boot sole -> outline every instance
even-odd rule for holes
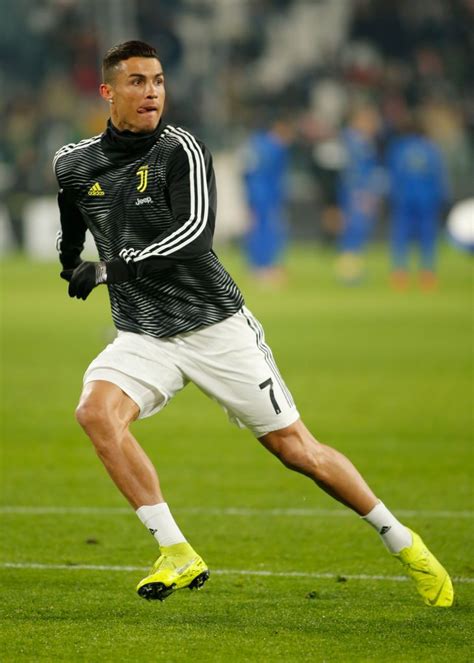
[[[177,589],[175,584],[168,586],[160,582],[155,583],[146,583],[136,591],[138,592],[139,596],[147,600],[157,600],[162,601],[172,594]],[[179,589],[189,588],[191,590],[199,590],[209,578],[210,574],[208,569],[197,576],[187,585]]]

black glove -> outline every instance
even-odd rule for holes
[[[65,280],[69,282],[70,282],[71,278],[75,268],[71,268],[69,269],[63,269],[60,273],[60,277]]]
[[[106,263],[97,262],[83,261],[79,266],[75,268],[69,279],[69,284],[68,293],[70,297],[76,297],[79,299],[85,300],[94,288],[101,283],[107,282]],[[67,280],[67,274],[64,276],[60,275]],[[64,270],[65,273],[70,270]]]
[[[95,287],[103,283],[120,283],[129,280],[134,277],[134,264],[128,264],[119,257],[111,261],[92,262],[88,261],[84,261],[69,274],[70,270],[62,270],[61,277],[69,281],[68,293],[70,297],[75,297],[84,301]]]
[[[82,259],[78,258],[72,262],[67,262],[65,267],[63,261],[63,268],[60,273],[60,277],[65,280],[69,282],[75,269],[82,263]]]

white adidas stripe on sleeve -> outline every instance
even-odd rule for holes
[[[95,143],[99,142],[102,134],[99,134],[91,138],[82,140],[78,143],[72,143],[65,145],[58,150],[55,155],[53,159],[53,172],[55,173],[56,164],[59,158],[76,150],[84,148]]]
[[[164,131],[175,136],[183,148],[188,158],[190,170],[190,215],[187,221],[173,233],[158,243],[153,244],[141,251],[134,261],[140,261],[152,256],[166,256],[179,250],[191,242],[202,233],[207,223],[209,208],[209,198],[204,157],[200,148],[194,137],[183,129],[170,127]]]

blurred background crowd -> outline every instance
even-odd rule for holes
[[[190,129],[207,142],[215,155],[220,187],[220,218],[224,238],[243,237],[250,266],[266,275],[276,266],[288,237],[332,244],[340,253],[339,273],[342,279],[355,280],[361,273],[359,257],[369,239],[391,237],[393,269],[403,281],[404,241],[409,239],[411,218],[417,217],[422,267],[434,271],[428,216],[442,223],[455,204],[473,198],[474,132],[474,0],[198,0],[3,0],[0,27],[0,80],[3,92],[0,101],[0,190],[2,197],[3,251],[24,248],[28,211],[35,199],[54,196],[57,188],[51,168],[52,157],[59,146],[102,132],[107,112],[97,93],[101,58],[110,45],[129,39],[140,38],[156,46],[167,76],[167,119]],[[399,230],[390,229],[393,219],[399,219]],[[258,169],[268,159],[272,168]],[[413,165],[414,180],[406,175]],[[268,240],[268,252],[259,250]]]

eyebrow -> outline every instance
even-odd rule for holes
[[[133,77],[146,78],[147,76],[143,74],[139,73],[132,73],[127,77]],[[156,74],[152,77],[157,77],[165,75],[162,73],[164,72],[160,72]]]

